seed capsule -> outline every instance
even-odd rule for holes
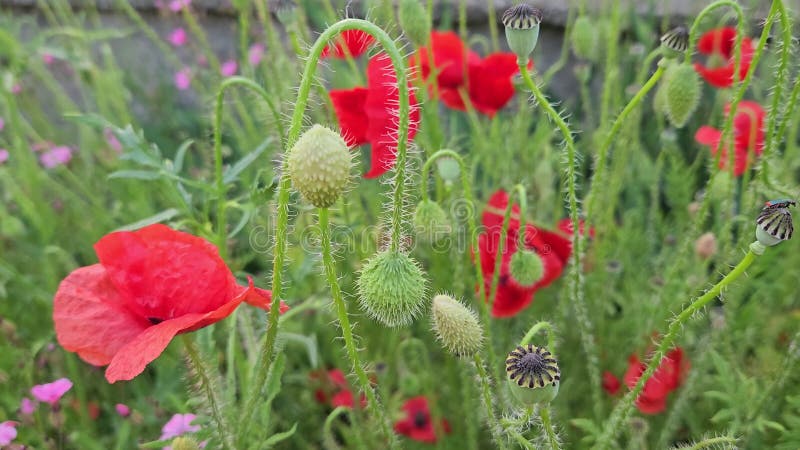
[[[523,403],[529,405],[550,401],[557,395],[560,381],[560,371],[557,361],[547,349],[529,344],[525,346],[518,346],[514,351],[510,352],[505,363],[512,394]]]
[[[772,246],[791,238],[793,233],[793,226],[791,213],[788,208],[791,206],[796,206],[796,201],[787,199],[776,200],[768,201],[760,213],[756,221],[757,225],[756,230],[756,239],[765,246]]]

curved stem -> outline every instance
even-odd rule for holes
[[[182,339],[185,346],[190,363],[199,380],[201,388],[205,394],[207,399],[213,421],[217,429],[222,447],[224,449],[233,449],[234,447],[231,442],[229,434],[221,410],[221,403],[216,394],[206,367],[201,358],[197,348],[189,334],[183,334]]]
[[[547,332],[547,348],[551,353],[555,355],[555,339],[552,324],[546,321],[539,321],[531,327],[524,337],[520,343],[520,345],[524,346],[528,344],[537,333],[544,330]]]
[[[397,447],[396,437],[389,426],[386,414],[377,396],[361,363],[353,335],[351,325],[347,313],[347,307],[344,301],[338,279],[332,254],[329,218],[329,212],[327,208],[318,209],[321,236],[322,252],[322,258],[325,272],[330,288],[347,353],[360,385],[360,389],[366,394],[369,409],[377,416],[382,432],[389,441],[391,449]]]
[[[710,302],[717,298],[721,291],[745,272],[755,259],[757,255],[752,248],[732,271],[707,292],[684,309],[671,321],[664,336],[658,345],[656,350],[648,361],[646,368],[633,389],[627,393],[623,399],[618,403],[607,421],[602,434],[597,443],[597,448],[604,449],[611,448],[614,440],[621,426],[625,422],[633,407],[635,401],[643,389],[646,382],[651,378],[666,354],[671,348],[684,324]]]
[[[409,98],[403,59],[392,38],[377,26],[365,20],[357,19],[345,19],[330,26],[317,38],[308,55],[298,91],[295,107],[286,140],[287,149],[299,138],[304,115],[319,59],[325,45],[338,34],[346,30],[356,29],[361,30],[373,36],[390,56],[397,75],[399,94],[399,139],[397,149],[397,180],[400,187],[395,189],[395,198],[402,193],[409,119]],[[260,393],[274,355],[279,320],[280,301],[282,297],[282,272],[286,258],[288,227],[288,206],[290,198],[291,181],[286,170],[287,158],[284,158],[277,196],[277,217],[272,279],[272,305],[270,309],[267,328],[267,335],[259,355],[260,364],[240,422],[242,435],[246,431],[260,397]],[[395,212],[402,213],[402,202],[395,201]],[[393,235],[393,239],[397,240],[398,236]]]
[[[550,413],[550,408],[549,404],[542,406],[540,410],[540,416],[542,421],[542,425],[545,431],[549,445],[552,450],[559,450],[560,446],[559,442],[551,422]]]
[[[688,48],[683,59],[685,63],[690,63],[692,55],[698,39],[697,33],[699,32],[699,28],[705,16],[717,9],[723,7],[730,7],[736,12],[738,19],[738,24],[743,24],[743,13],[741,7],[734,0],[719,0],[704,8],[696,17],[689,31]],[[740,47],[741,33],[737,38],[737,47]],[[737,58],[741,56],[738,54]]]
[[[428,184],[429,182],[428,175],[434,162],[443,157],[450,157],[457,161],[461,173],[463,174],[466,168],[463,159],[459,154],[452,150],[448,149],[441,149],[430,156],[423,165],[421,173],[421,196],[422,200],[428,200]],[[465,188],[469,187],[467,184]]]

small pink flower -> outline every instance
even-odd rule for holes
[[[186,90],[190,87],[191,83],[192,76],[191,71],[188,67],[185,67],[174,74],[174,82],[177,89],[182,90]]]
[[[118,153],[122,153],[122,145],[113,132],[109,129],[104,129],[103,133],[106,141],[109,146],[113,150]]]
[[[265,49],[263,45],[259,43],[251,45],[248,51],[248,60],[251,66],[255,66],[259,64],[262,60]]]
[[[169,41],[173,46],[178,47],[185,45],[188,41],[187,34],[184,28],[180,27],[173,30],[170,34],[168,38]]]
[[[26,397],[23,397],[20,404],[19,410],[20,414],[25,415],[30,415],[34,413],[36,409],[36,405],[33,401]]]
[[[120,403],[119,403],[115,405],[115,409],[118,414],[123,417],[128,417],[131,413],[130,409],[127,405]]]
[[[72,150],[66,146],[55,146],[40,154],[39,159],[42,166],[47,169],[51,169],[69,162],[72,158]],[[65,379],[63,380],[70,381]]]
[[[44,63],[44,64],[48,65],[52,64],[55,60],[55,57],[52,55],[48,53],[43,53],[42,56],[42,60]]]
[[[237,73],[238,67],[236,60],[228,60],[221,64],[221,68],[220,71],[223,77],[228,77],[232,76]]]
[[[3,131],[5,126],[5,122],[3,118],[0,118],[0,132],[2,132]]]
[[[5,421],[0,424],[0,446],[10,445],[15,438],[16,438],[17,434],[16,427],[18,422],[10,421]]]
[[[199,431],[201,427],[198,425],[190,425],[195,420],[196,415],[190,413],[188,414],[175,414],[162,428],[162,433],[159,440],[165,440],[180,436],[189,433],[193,433]]]
[[[54,406],[66,392],[70,390],[73,384],[68,378],[62,378],[53,382],[34,386],[30,392],[36,400],[47,403]]]
[[[178,12],[184,8],[189,6],[191,2],[191,0],[172,0],[169,4],[169,9],[174,12]]]
[[[4,164],[9,158],[9,154],[8,150],[0,148],[0,165]]]
[[[15,95],[21,93],[22,89],[22,87],[20,83],[15,83],[11,88],[11,93]]]

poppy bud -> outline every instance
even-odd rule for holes
[[[398,7],[398,19],[402,30],[413,44],[418,48],[426,46],[430,37],[431,29],[431,23],[430,18],[420,0],[401,0]]]
[[[542,11],[527,4],[523,3],[507,9],[502,16],[502,22],[505,27],[505,32],[508,44],[512,52],[516,54],[520,64],[526,64],[538,41],[540,25],[543,17]]]
[[[451,227],[447,216],[445,212],[438,203],[432,200],[424,200],[417,205],[414,214],[413,221],[415,230],[418,237],[425,241],[433,243],[437,242],[444,236],[450,233]]]
[[[546,403],[552,401],[558,393],[560,378],[560,370],[557,362],[551,353],[544,348],[528,344],[526,347],[519,346],[509,354],[506,363],[506,369],[508,376],[508,384],[513,395],[522,403],[529,406],[539,403]]]
[[[471,356],[480,350],[483,340],[483,333],[475,312],[458,301],[447,295],[440,294],[433,298],[432,307],[433,329],[438,339],[447,351],[456,356]]]
[[[357,283],[360,303],[363,309],[374,319],[389,327],[394,327],[410,324],[419,313],[424,303],[424,296],[426,288],[426,280],[422,270],[416,261],[404,253],[392,251],[384,251],[376,254],[368,260],[362,270]]]
[[[280,23],[287,27],[295,23],[297,19],[297,6],[293,0],[278,0],[274,7],[274,12],[276,17]]]
[[[454,182],[458,180],[461,171],[459,163],[454,158],[448,157],[442,157],[436,160],[437,166],[437,171],[440,177],[444,180],[448,182]]]
[[[293,185],[314,207],[323,208],[331,206],[337,201],[350,179],[350,174],[352,163],[352,157],[345,142],[339,134],[323,126],[315,124],[300,137],[289,152],[288,159],[288,171]]]
[[[573,26],[571,37],[573,53],[579,58],[592,61],[596,59],[598,54],[597,50],[598,40],[597,28],[587,16],[579,16],[576,20]]]
[[[788,208],[791,206],[796,206],[796,201],[787,199],[776,200],[768,201],[760,213],[757,219],[756,236],[757,241],[764,246],[773,246],[785,240],[789,240],[792,236],[793,232],[793,226],[791,213]]]
[[[511,256],[509,267],[511,277],[521,286],[526,287],[531,287],[542,278],[544,272],[544,268],[542,260],[536,252],[524,249],[520,249]]]
[[[717,246],[715,236],[713,233],[709,232],[702,235],[696,240],[695,245],[695,252],[698,257],[703,260],[706,260],[713,256],[717,251]]]
[[[174,439],[171,444],[171,448],[174,450],[199,450],[199,446],[197,442],[191,438],[181,436]]]
[[[683,26],[679,26],[667,32],[660,38],[662,53],[665,58],[674,59],[681,58],[688,47],[689,34],[687,28]]]
[[[685,125],[698,105],[701,95],[701,89],[700,80],[693,66],[684,63],[676,66],[670,67],[666,76],[665,84],[666,92],[666,107],[667,117],[674,127],[681,128]]]

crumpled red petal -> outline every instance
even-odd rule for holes
[[[367,88],[361,87],[356,87],[351,89],[331,90],[329,93],[339,124],[341,134],[349,146],[361,145],[368,142],[367,133],[369,119],[366,115],[364,107],[368,92]]]

